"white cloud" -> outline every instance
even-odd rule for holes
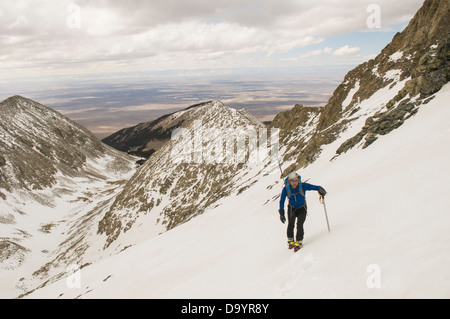
[[[362,50],[358,47],[351,47],[348,45],[346,45],[338,49],[333,52],[333,55],[337,56],[341,56],[352,55],[360,52]]]
[[[300,58],[307,58],[315,56],[318,56],[322,54],[329,54],[333,52],[332,48],[328,47],[325,47],[327,48],[315,50],[307,53],[300,56]]]
[[[312,51],[300,56],[302,58],[308,58],[308,57],[321,55],[323,52],[323,50],[321,49],[317,50]]]
[[[100,72],[104,70],[155,68],[211,67],[232,64],[238,67],[252,63],[259,65],[270,64],[277,54],[323,42],[326,36],[364,30],[366,26],[368,0],[347,0],[343,1],[325,0],[310,1],[272,0],[218,0],[214,1],[194,0],[151,0],[105,0],[101,1],[79,0],[34,0],[0,1],[0,68],[8,69],[10,75],[21,70],[23,75],[31,70],[53,72],[66,72],[70,70],[80,72]],[[422,0],[406,0],[399,3],[386,0],[378,0],[382,14],[383,28],[410,19],[422,4]],[[81,28],[68,28],[68,6],[75,3],[80,7]],[[345,46],[332,53],[337,56],[359,53],[359,48]],[[312,51],[304,56],[314,56],[331,53],[331,48]]]

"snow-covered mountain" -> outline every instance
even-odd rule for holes
[[[2,283],[10,288],[14,281],[20,285],[19,279],[45,272],[41,266],[54,259],[58,251],[69,248],[89,231],[91,225],[85,221],[99,217],[92,214],[100,204],[99,200],[106,202],[136,170],[136,158],[116,150],[102,143],[89,131],[57,112],[41,104],[19,96],[14,96],[0,103],[0,224],[1,234],[0,243],[1,277]]]
[[[141,123],[132,127],[122,129],[103,139],[102,142],[124,152],[147,158],[157,150],[164,145],[164,143],[171,139],[173,131],[179,127],[192,116],[189,110],[201,107],[212,103],[215,101],[209,101],[192,105],[183,110],[164,115],[155,120]],[[242,116],[247,117],[249,121],[260,127],[261,122],[244,109],[239,110]]]
[[[337,87],[329,101],[319,112],[315,112],[310,116],[311,109],[298,107],[277,116],[272,123],[273,127],[280,127],[287,131],[283,136],[283,144],[290,146],[285,159],[293,164],[288,169],[302,168],[313,162],[320,153],[322,146],[334,142],[343,131],[352,130],[352,135],[337,148],[336,155],[342,154],[352,147],[367,147],[379,138],[397,128],[417,112],[420,106],[428,102],[428,98],[438,91],[450,80],[449,48],[450,44],[450,17],[448,1],[431,1],[427,0],[402,32],[396,34],[391,43],[386,46],[376,58],[364,63],[347,73],[342,83]],[[297,143],[298,132],[310,130],[306,140]],[[311,117],[312,125],[307,121]],[[374,104],[374,99],[380,102]],[[285,122],[286,117],[291,121]]]
[[[270,150],[266,147],[267,157],[251,160],[251,156],[258,153],[259,130],[267,136],[267,130],[262,123],[250,116],[247,112],[229,108],[218,100],[197,105],[175,113],[166,118],[166,122],[174,123],[181,117],[182,123],[169,141],[157,150],[128,182],[100,223],[98,232],[107,236],[107,247],[120,236],[125,237],[117,241],[119,247],[125,247],[136,243],[136,237],[148,238],[175,227],[203,213],[205,209],[214,206],[219,199],[238,193],[254,181],[270,160]],[[124,238],[134,237],[130,243]],[[270,135],[263,140],[267,145]]]
[[[6,199],[2,204],[4,215],[2,222],[9,231],[9,236],[4,238],[4,268],[10,270],[5,275],[10,283],[23,292],[30,292],[42,285],[46,285],[66,274],[66,267],[71,264],[86,265],[91,264],[177,226],[202,213],[205,209],[214,205],[222,197],[241,192],[258,178],[270,160],[270,133],[261,122],[244,110],[231,109],[217,100],[192,106],[167,116],[164,122],[169,126],[176,122],[177,131],[137,170],[135,165],[136,158],[112,149],[99,141],[83,128],[43,105],[21,97],[13,97],[3,102],[5,113],[5,141],[11,146],[3,153],[12,155],[5,158],[5,181],[22,181],[35,175],[14,176],[10,171],[24,171],[20,165],[30,165],[32,156],[23,156],[14,150],[16,141],[27,141],[20,148],[39,158],[43,169],[51,171],[48,175],[41,174],[35,178],[43,184],[47,179],[53,182],[44,185],[41,190],[16,186],[5,188]],[[67,167],[64,162],[80,157],[79,165]],[[14,211],[26,216],[19,221],[14,216]],[[20,230],[23,238],[17,236],[17,224],[24,225]],[[32,257],[24,256],[34,245]],[[6,118],[6,109],[11,109],[11,118]],[[44,155],[35,153],[36,149],[45,151]],[[35,220],[27,217],[33,213],[37,215]],[[266,145],[257,144],[263,137]],[[15,158],[28,158],[23,163]],[[23,109],[23,116],[16,109]],[[222,146],[227,147],[221,153]]]
[[[405,30],[375,58],[349,72],[326,106],[320,109],[308,108],[299,105],[275,118],[269,129],[247,113],[229,108],[219,101],[203,103],[169,115],[163,119],[172,124],[169,137],[132,176],[132,159],[124,158],[131,168],[113,176],[106,169],[97,184],[91,184],[89,173],[83,171],[75,185],[82,194],[59,192],[55,184],[46,185],[40,192],[56,202],[51,210],[44,201],[40,204],[55,221],[56,210],[66,211],[57,223],[42,222],[42,218],[15,220],[7,214],[19,206],[8,197],[14,193],[3,186],[2,227],[12,220],[21,225],[27,223],[33,238],[19,244],[27,249],[38,242],[54,242],[37,259],[24,261],[35,273],[3,272],[1,280],[12,287],[5,294],[35,298],[215,298],[394,297],[450,297],[449,252],[447,248],[450,202],[445,194],[448,177],[450,114],[447,107],[450,96],[448,1],[427,0]],[[285,174],[294,169],[311,183],[325,187],[329,193],[326,199],[332,234],[327,233],[323,209],[314,192],[308,193],[308,213],[304,248],[295,255],[286,248],[286,226],[280,223],[278,216],[278,201],[282,186],[279,161]],[[72,173],[63,171],[60,176],[69,180]],[[47,225],[43,231],[35,232],[39,224]],[[6,161],[0,158],[2,174]],[[34,141],[24,146],[33,149]],[[10,174],[4,180],[16,180]]]
[[[148,157],[163,145],[166,141],[170,140],[173,129],[174,130],[183,124],[185,120],[185,115],[176,115],[173,113],[164,115],[157,119],[149,122],[144,122],[132,127],[122,129],[103,139],[102,142],[119,150],[140,156]],[[194,108],[211,102],[205,102],[200,104],[192,105],[186,109]],[[185,113],[189,114],[189,112],[183,112],[181,113]]]
[[[312,182],[322,185],[329,191],[326,201],[331,230],[328,235],[323,209],[315,193],[308,193],[308,215],[305,227],[305,246],[297,253],[288,250],[285,241],[286,226],[280,223],[277,210],[281,183],[278,172],[260,176],[257,183],[235,196],[224,197],[198,217],[158,236],[152,237],[122,252],[74,272],[68,272],[66,277],[27,296],[33,298],[233,298],[450,298],[450,270],[449,266],[450,254],[448,249],[450,216],[448,212],[450,205],[445,186],[450,176],[448,165],[450,158],[448,134],[450,86],[446,84],[419,112],[400,127],[366,149],[358,148],[349,151],[330,162],[340,141],[325,146],[315,162],[300,172]],[[181,312],[181,308],[169,311]]]

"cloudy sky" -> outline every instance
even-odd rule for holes
[[[391,40],[394,33],[402,30],[422,4],[424,0],[404,0],[400,1],[382,0],[267,0],[95,0],[0,0],[0,68],[2,75],[1,83],[14,78],[39,75],[84,74],[112,72],[144,71],[209,68],[229,68],[254,67],[358,64],[374,56]]]
[[[138,124],[202,101],[221,99],[230,107],[245,108],[262,120],[270,120],[279,112],[299,103],[309,106],[323,106],[346,73],[357,65],[374,57],[391,41],[396,32],[401,32],[424,2],[421,0],[125,0],[0,0],[0,101],[16,94],[23,95],[55,109],[86,127],[99,137],[104,137],[122,128]]]

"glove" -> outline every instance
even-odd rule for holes
[[[285,211],[282,209],[279,210],[280,217],[280,221],[284,224],[286,221],[285,215]]]
[[[327,192],[326,192],[324,188],[320,188],[318,191],[319,195],[323,197],[325,196]]]

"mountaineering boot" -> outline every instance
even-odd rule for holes
[[[295,243],[294,239],[290,238],[288,240],[288,245],[289,249],[293,249],[295,245]]]
[[[295,241],[294,252],[297,252],[301,248],[303,244],[302,245],[302,241],[297,241],[296,243]]]

